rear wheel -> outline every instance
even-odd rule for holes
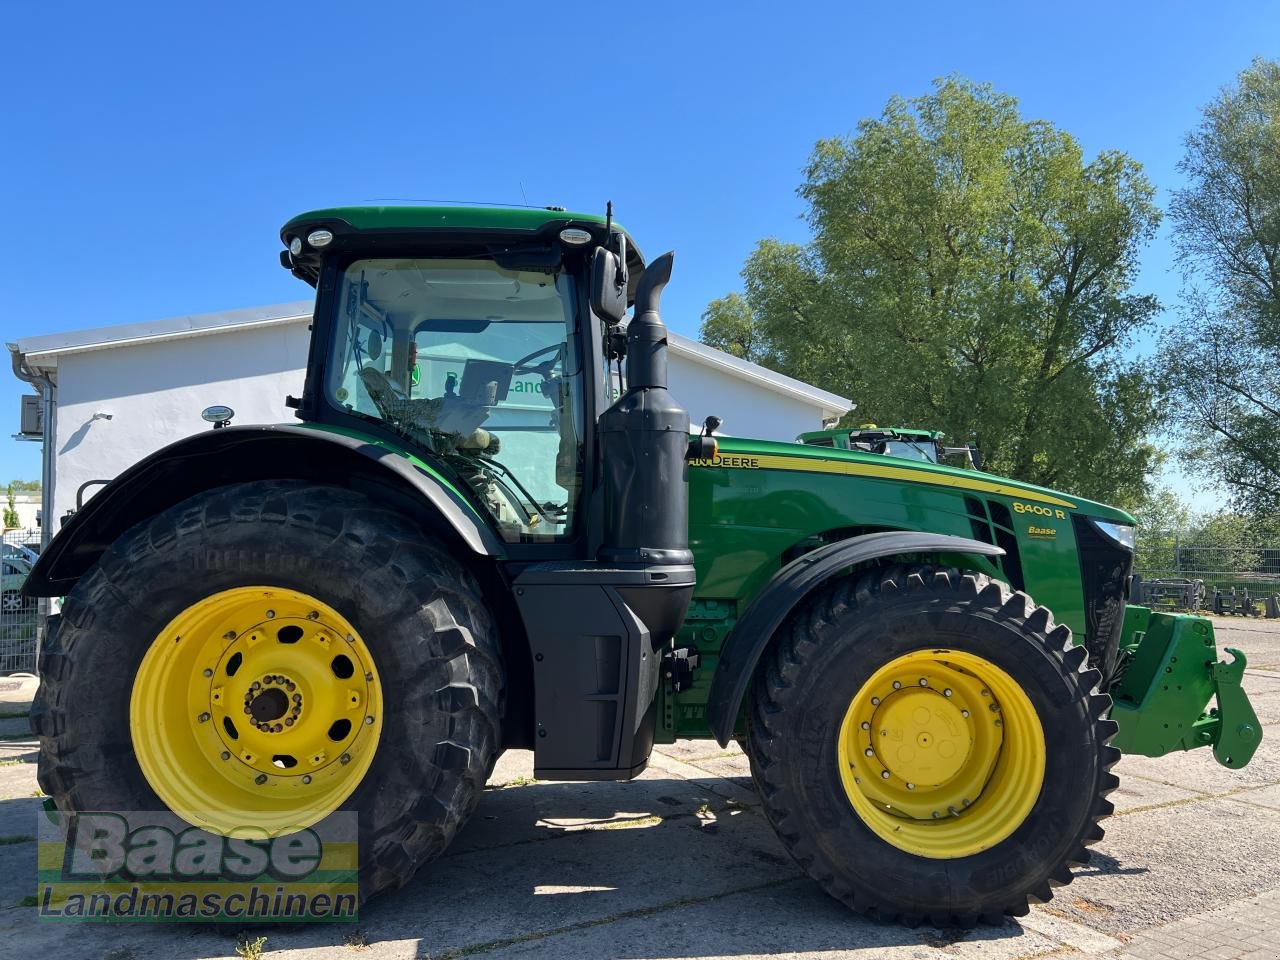
[[[887,919],[966,925],[1026,912],[1028,897],[1048,901],[1053,886],[1071,881],[1070,865],[1087,860],[1086,846],[1103,837],[1098,821],[1113,809],[1105,797],[1118,783],[1109,771],[1120,753],[1107,744],[1116,726],[1104,716],[1110,700],[1096,691],[1099,676],[1069,633],[1028,597],[980,574],[901,566],[829,586],[791,620],[756,679],[749,718],[752,770],[770,818],[792,855],[830,894],[860,912]]]
[[[322,821],[339,810],[358,814],[361,897],[404,883],[424,861],[442,852],[479,798],[499,748],[503,677],[495,626],[474,579],[417,525],[352,491],[280,481],[225,487],[191,499],[130,531],[109,549],[66,599],[59,629],[44,650],[33,725],[41,737],[40,784],[62,811],[167,809],[199,827],[223,836],[283,835]]]

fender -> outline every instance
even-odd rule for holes
[[[377,495],[394,499],[447,540],[474,555],[498,557],[505,553],[500,539],[456,490],[391,446],[369,437],[346,435],[300,425],[232,426],[206,431],[168,445],[126,470],[92,497],[53,538],[28,576],[23,592],[30,596],[64,596],[114,541],[133,526],[194,495],[219,486],[270,479],[300,479],[360,489],[375,487]]]
[[[777,572],[751,602],[741,618],[725,639],[707,702],[707,718],[710,730],[723,748],[732,738],[736,717],[757,663],[778,629],[802,601],[834,576],[854,565],[868,561],[903,554],[928,553],[960,553],[995,557],[1006,553],[1002,548],[979,541],[955,536],[906,531],[891,531],[864,535],[833,543],[800,556]]]

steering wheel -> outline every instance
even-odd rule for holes
[[[518,375],[524,373],[539,373],[546,377],[561,358],[565,347],[565,343],[559,343],[535,351],[516,361],[513,365],[513,373]],[[534,360],[550,353],[549,358],[536,366],[530,362]]]

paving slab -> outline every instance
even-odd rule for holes
[[[1117,960],[1165,960],[1198,957],[1232,960],[1273,960],[1280,955],[1280,892],[1270,891],[1258,896],[1199,915],[1181,919],[1156,930],[1137,934],[1117,956]]]
[[[1207,798],[1208,794],[1133,776],[1125,776],[1121,774],[1120,779],[1120,787],[1108,797],[1116,808],[1116,815],[1124,815],[1135,811],[1164,806],[1173,803],[1178,803]]]
[[[995,960],[1042,956],[1062,943],[1015,923],[967,931],[879,924],[851,916],[844,907],[824,895],[814,882],[804,879],[784,879],[746,891],[702,898],[672,907],[657,917],[643,913],[622,918],[611,924],[576,927],[517,942],[498,943],[469,955],[502,960],[561,960],[566,957],[608,957],[620,960],[659,958],[698,958],[702,960],[743,960],[760,957],[787,958],[835,957],[862,960],[914,960],[919,957],[970,955]]]
[[[1114,770],[1122,781],[1128,776],[1135,776],[1197,792],[1224,795],[1243,789],[1280,783],[1280,743],[1280,725],[1264,725],[1262,745],[1249,765],[1239,770],[1232,770],[1217,763],[1210,749],[1204,748],[1153,758],[1131,755],[1125,756]]]
[[[1105,839],[1091,849],[1091,863],[1076,870],[1073,884],[1060,890],[1048,908],[1053,912],[1111,935],[1169,922],[1273,889],[1280,885],[1280,811],[1212,798],[1157,808],[1107,820]]]
[[[28,759],[13,760],[8,762],[0,762],[0,801],[29,797],[39,788],[36,779],[36,766],[34,754]]]

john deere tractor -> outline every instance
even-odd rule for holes
[[[218,836],[287,834],[348,810],[358,815],[361,895],[400,885],[445,848],[473,809],[502,750],[532,749],[537,777],[560,780],[630,779],[644,770],[654,744],[697,737],[744,743],[764,809],[790,853],[832,897],[878,918],[968,924],[1026,912],[1029,897],[1047,900],[1101,837],[1121,749],[1153,756],[1205,745],[1229,768],[1248,763],[1261,731],[1240,685],[1244,657],[1219,663],[1210,621],[1126,607],[1135,521],[1112,507],[968,469],[846,445],[756,441],[696,430],[667,387],[667,341],[658,301],[673,269],[671,253],[648,262],[613,218],[551,210],[418,206],[327,209],[300,215],[283,226],[281,264],[317,291],[303,394],[285,399],[297,423],[211,429],[166,447],[117,477],[64,525],[26,581],[30,594],[66,598],[44,649],[33,724],[40,737],[39,783],[62,811],[162,809]]]

